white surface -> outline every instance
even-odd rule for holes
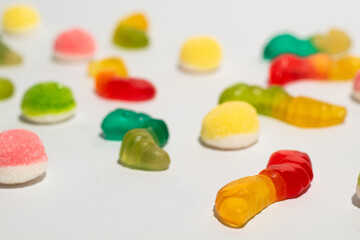
[[[353,53],[360,55],[360,32],[357,20],[360,1],[303,0],[299,1],[279,0],[175,1],[160,0],[104,1],[39,1],[32,1],[43,15],[43,29],[38,35],[22,39],[4,36],[6,40],[26,58],[24,64],[17,68],[0,68],[0,75],[12,78],[16,84],[16,94],[11,100],[0,103],[0,129],[23,128],[36,132],[44,142],[49,158],[49,167],[43,180],[32,186],[0,189],[0,239],[156,239],[343,239],[360,239],[360,209],[353,204],[357,178],[360,168],[360,154],[358,150],[360,106],[350,98],[352,88],[351,83],[299,83],[286,87],[291,94],[301,94],[347,106],[348,116],[344,125],[320,129],[301,129],[267,117],[260,117],[261,132],[258,143],[248,149],[236,151],[218,151],[203,147],[198,141],[202,118],[215,106],[222,90],[233,83],[240,81],[265,85],[267,65],[260,57],[263,43],[272,35],[283,30],[292,30],[304,36],[336,26],[347,30],[354,41]],[[256,216],[242,229],[232,229],[221,224],[212,214],[216,192],[225,184],[241,177],[257,174],[266,166],[270,154],[279,149],[296,149],[308,153],[312,160],[314,171],[314,180],[309,190],[299,198],[275,203]],[[126,103],[101,99],[94,93],[93,82],[86,74],[86,63],[62,64],[52,60],[52,43],[59,32],[74,26],[81,26],[93,33],[99,47],[97,58],[113,55],[123,57],[131,75],[148,78],[157,86],[158,94],[153,101],[142,103]],[[116,163],[121,143],[102,140],[99,136],[101,120],[117,106],[144,112],[166,121],[170,130],[170,140],[165,149],[171,157],[170,169],[162,172],[150,172],[131,170]],[[36,82],[54,80],[67,84],[73,89],[78,105],[76,117],[57,125],[33,125],[19,121],[21,98],[25,90]],[[206,75],[192,75],[178,71],[178,52],[184,39],[196,34],[207,34],[215,36],[223,46],[224,58],[220,70]],[[134,10],[144,10],[150,19],[151,46],[143,51],[127,51],[113,47],[110,41],[113,29],[118,19]],[[0,11],[7,5],[14,0],[1,0]]]

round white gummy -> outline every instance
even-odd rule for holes
[[[357,184],[356,190],[357,196],[360,200],[360,184]]]
[[[359,102],[360,102],[360,92],[354,90],[352,94],[353,99]]]
[[[0,183],[5,184],[18,184],[27,182],[36,178],[43,174],[46,171],[48,164],[47,160],[46,160],[33,164],[17,166],[1,167],[0,168]]]
[[[38,124],[47,124],[61,122],[66,120],[74,116],[75,114],[75,109],[70,110],[70,111],[58,114],[50,114],[33,116],[23,115],[23,116],[27,121]]]
[[[259,136],[259,132],[255,132],[255,133],[242,134],[238,134],[229,136],[223,138],[211,139],[207,139],[201,138],[201,139],[204,144],[215,148],[227,150],[238,149],[245,148],[252,145],[257,142]]]
[[[92,58],[94,54],[94,52],[93,52],[86,54],[68,54],[57,51],[54,51],[54,58],[63,61],[76,61],[87,60]]]

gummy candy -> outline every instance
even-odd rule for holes
[[[71,90],[64,85],[56,82],[43,82],[45,83],[40,83],[33,86],[26,91],[23,97],[21,107],[23,116],[25,120],[35,123],[51,123],[60,122],[68,119],[72,117],[75,113],[76,104]]]
[[[168,140],[169,136],[168,129],[166,123],[162,120],[152,118],[148,115],[143,113],[137,113],[133,111],[124,109],[116,109],[107,115],[104,119],[101,125],[103,132],[104,138],[110,140],[122,140],[124,136],[129,130],[137,128],[143,128],[153,132],[155,137],[154,138],[155,142],[161,147],[165,146]]]
[[[3,30],[9,33],[15,34],[19,34],[28,33],[34,31],[38,27],[40,20],[39,14],[35,8],[29,5],[21,4],[23,5],[15,5],[7,8],[4,12],[2,19],[2,26]]]
[[[257,141],[259,133],[259,123],[257,114],[255,108],[246,102],[238,101],[230,101],[221,104],[210,111],[203,119],[201,133],[201,141],[208,146],[221,149],[237,149],[247,147],[253,144]]]
[[[168,168],[170,163],[170,159],[168,154],[156,144],[155,140],[156,136],[151,130],[147,129],[132,129],[125,134],[121,147],[119,157],[119,163],[129,167],[138,169],[156,171],[164,170]]]
[[[10,80],[5,78],[1,78],[0,76],[0,100],[6,99],[9,98],[13,95],[14,90],[14,86]]]
[[[307,56],[311,55],[315,53],[321,52],[329,54],[337,54],[342,53],[348,50],[351,46],[351,42],[349,38],[346,33],[340,30],[335,29],[331,29],[326,35],[318,34],[314,35],[308,39],[300,39],[290,34],[281,34],[276,36],[269,41],[266,45],[264,49],[263,56],[266,59],[272,59],[282,54],[287,53],[291,53],[300,56]]]
[[[359,174],[356,188],[357,197],[360,199],[360,174]]]
[[[0,183],[5,184],[17,184],[26,182],[36,178],[45,172],[48,164],[48,159],[43,144],[37,135],[30,131],[22,129],[12,129],[0,133]]]
[[[219,103],[236,100],[241,101],[246,101],[255,107],[258,113],[264,115],[276,118],[280,120],[299,127],[311,128],[320,127],[325,127],[339,124],[344,121],[346,114],[346,108],[339,106],[323,102],[303,96],[295,97],[290,96],[281,86],[272,86],[266,89],[256,86],[250,86],[246,84],[240,83],[232,86],[224,90],[220,96]]]
[[[3,43],[0,37],[0,66],[5,66],[18,65],[22,63],[22,59],[20,55],[19,55],[8,47],[9,46],[6,46],[4,42]]]
[[[315,54],[305,58],[301,58],[291,54],[283,54],[272,61],[269,72],[269,84],[285,85],[285,84],[304,79],[333,80],[343,80],[352,79],[360,68],[360,58],[351,56],[345,56],[335,60],[331,59],[327,54]]]
[[[102,72],[97,75],[95,80],[96,90],[97,93],[104,98],[115,99],[130,101],[143,101],[151,99],[155,96],[156,91],[154,86],[149,82],[145,80],[141,79],[131,78],[124,78],[115,76],[113,72]]]
[[[262,170],[258,175],[241,178],[230,183],[221,188],[217,194],[215,204],[215,209],[220,221],[232,227],[242,227],[253,217],[265,208],[274,202],[297,197],[301,195],[308,189],[313,178],[312,166],[310,159],[307,154],[298,151],[282,150],[272,154],[270,158],[266,169]]]
[[[183,45],[180,54],[180,67],[185,70],[193,72],[203,72],[212,71],[218,68],[221,61],[222,56],[222,52],[220,44],[214,39],[210,37],[202,36],[200,37],[194,37],[187,40]]]
[[[149,40],[147,36],[146,31],[148,27],[147,21],[145,15],[140,13],[136,13],[124,19],[119,22],[116,28],[114,33],[113,40],[114,44],[123,47],[132,49],[135,48],[141,48],[145,47],[149,44]]]
[[[126,68],[124,63],[123,60],[117,57],[109,57],[111,58],[107,58],[97,61],[91,61],[88,66],[88,72],[91,77],[96,77],[99,73],[104,72],[113,72],[115,76],[122,77],[126,77],[128,76]]]
[[[354,79],[353,86],[353,91],[352,95],[353,99],[359,102],[360,102],[360,71],[358,71]]]
[[[96,50],[96,46],[95,41],[91,34],[81,29],[77,28],[73,28],[65,31],[58,35],[54,43],[54,56],[56,59],[68,61],[71,60],[81,60],[91,58],[94,54]]]

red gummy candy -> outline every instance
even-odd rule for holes
[[[317,75],[316,69],[314,67],[308,59],[299,57],[292,54],[284,54],[275,58],[271,63],[269,77],[268,81],[269,85],[277,84],[278,85],[284,85],[295,80],[312,78]]]
[[[95,81],[96,92],[101,96],[105,98],[114,99],[124,100],[129,101],[143,101],[151,99],[155,96],[156,90],[154,86],[149,82],[145,80],[141,79],[133,78],[127,78],[115,76],[113,72],[103,72],[98,74]]]

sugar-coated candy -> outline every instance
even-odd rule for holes
[[[143,79],[133,78],[125,78],[116,76],[113,72],[102,72],[98,74],[95,80],[95,85],[97,94],[105,98],[122,100],[129,101],[143,101],[152,99],[155,95],[156,91],[155,87],[148,81]]]
[[[157,171],[164,170],[168,168],[170,163],[170,158],[167,152],[160,148],[156,143],[154,139],[156,138],[155,134],[151,130],[147,129],[132,129],[126,133],[124,138],[122,142],[119,157],[119,163],[131,168],[146,170]]]
[[[7,8],[4,12],[2,18],[2,29],[6,32],[13,34],[26,34],[34,31],[38,28],[40,21],[40,17],[38,11],[32,6],[24,4],[19,5],[14,5]]]
[[[220,104],[227,101],[232,101],[236,100],[241,101],[246,101],[255,107],[258,113],[264,115],[276,118],[280,120],[299,127],[310,128],[321,127],[325,127],[340,124],[343,122],[346,116],[346,108],[340,106],[334,105],[303,96],[295,97],[290,96],[281,86],[272,86],[266,89],[264,89],[258,86],[250,86],[243,83],[238,83],[224,90],[221,95],[219,101]]]
[[[90,76],[95,78],[99,73],[104,72],[111,72],[115,75],[119,77],[127,77],[128,75],[126,67],[123,60],[121,58],[117,57],[108,57],[110,58],[105,58],[101,60],[97,61],[93,61],[89,62],[88,67],[88,72]]]
[[[149,40],[146,32],[148,27],[148,23],[146,18],[144,14],[140,13],[135,13],[122,20],[118,23],[113,36],[113,40],[114,44],[122,47],[131,49],[138,48],[142,48],[148,46]]]
[[[264,49],[263,56],[266,59],[272,59],[280,55],[285,53],[289,53],[300,56],[307,56],[311,55],[315,53],[321,52],[329,54],[337,54],[345,52],[349,49],[351,45],[351,41],[347,34],[340,30],[336,29],[332,29],[326,34],[317,34],[307,39],[299,39],[292,35],[287,33],[278,35],[272,38],[266,45]]]
[[[241,178],[230,183],[221,188],[217,194],[215,204],[215,209],[218,217],[221,222],[232,227],[243,227],[248,221],[265,208],[274,202],[297,197],[303,194],[309,187],[313,178],[312,165],[309,156],[305,153],[297,151],[283,150],[272,154],[269,160],[267,167],[257,175],[248,177]]]
[[[203,118],[200,140],[206,145],[214,148],[223,149],[238,149],[247,147],[253,144],[258,140],[259,132],[259,120],[255,108],[246,102],[238,101],[230,101],[223,103],[213,109]]]
[[[54,82],[42,82],[44,83],[39,83],[29,88],[25,93],[23,97],[21,105],[22,115],[24,119],[30,122],[42,124],[62,122],[72,117],[75,113],[76,104],[71,90],[70,88],[60,83]]]
[[[356,191],[357,196],[360,200],[360,174],[359,174],[357,182]]]
[[[72,28],[61,33],[56,37],[53,48],[54,53],[54,57],[59,60],[68,61],[89,59],[93,56],[96,50],[96,46],[95,41],[91,34],[84,30],[79,28]]]
[[[293,82],[306,79],[329,80],[346,80],[353,79],[356,73],[360,68],[360,57],[346,56],[336,59],[332,59],[328,54],[315,54],[305,58],[303,58],[290,54],[284,54],[274,59],[271,63],[268,82],[270,84],[284,85]]]
[[[181,49],[180,56],[180,67],[186,71],[195,72],[205,72],[212,71],[218,68],[221,61],[222,56],[222,52],[221,47],[217,40],[211,37],[203,36],[193,37],[185,41]]]
[[[0,38],[0,67],[3,66],[9,66],[18,65],[22,63],[22,57],[17,53],[8,47]]]
[[[0,184],[15,184],[24,183],[36,178],[43,174],[46,171],[48,163],[48,159],[43,145],[39,137],[34,133],[30,131],[22,129],[12,129],[0,133]]]
[[[148,115],[143,113],[138,113],[130,110],[122,109],[116,109],[107,115],[102,122],[101,127],[103,131],[103,135],[105,139],[112,140],[122,140],[124,136],[129,130],[137,128],[143,128],[153,132],[155,137],[154,138],[155,142],[161,147],[162,147],[166,144],[169,137],[168,129],[166,123],[162,120],[152,118]]]
[[[13,95],[14,91],[14,86],[10,79],[0,77],[0,100],[3,100],[9,98]]]

